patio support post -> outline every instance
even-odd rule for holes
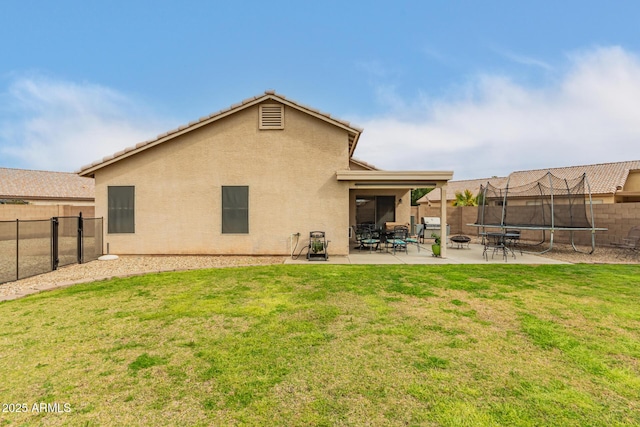
[[[440,230],[441,242],[440,240],[441,254],[442,259],[447,257],[447,239],[448,237],[446,233],[447,231],[447,205],[446,190],[447,186],[445,183],[441,188],[441,195]]]

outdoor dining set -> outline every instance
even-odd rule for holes
[[[391,229],[383,228],[376,228],[372,225],[364,224],[357,227],[355,233],[356,240],[358,243],[358,250],[367,249],[371,252],[384,249],[390,251],[394,254],[398,251],[403,251],[408,254],[408,245],[415,244],[419,253],[420,247],[418,243],[418,237],[410,235],[408,226],[395,226]]]
[[[407,225],[396,225],[377,228],[372,224],[359,224],[355,229],[356,250],[366,250],[372,253],[382,251],[395,254],[400,251],[408,254],[408,245],[415,245],[419,254],[420,246],[431,236],[426,236],[425,229],[420,229],[416,235],[411,235]],[[490,255],[493,259],[497,253],[506,261],[511,257],[515,258],[517,252],[523,253],[520,243],[520,230],[502,230],[496,231],[479,232],[479,237],[483,248],[482,257],[488,261]],[[472,239],[468,236],[460,234],[447,237],[448,243],[452,249],[469,249]]]
[[[482,243],[484,247],[483,252],[483,256],[488,262],[489,252],[491,252],[492,259],[498,252],[506,262],[510,254],[514,259],[518,250],[522,256],[522,248],[520,245],[520,230],[504,230],[506,231],[480,233],[482,239]]]

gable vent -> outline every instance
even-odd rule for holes
[[[284,129],[284,106],[280,104],[262,104],[259,111],[260,116],[259,129]]]

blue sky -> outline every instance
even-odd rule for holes
[[[640,3],[628,1],[382,1],[129,1],[3,1],[0,7],[0,167],[69,171],[269,89],[365,128],[355,156],[387,170],[454,170],[454,180],[503,175],[518,170],[640,159]]]

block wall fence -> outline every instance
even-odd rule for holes
[[[593,205],[595,224],[596,228],[605,228],[609,230],[596,232],[596,246],[608,246],[610,242],[617,241],[625,237],[632,226],[640,226],[640,203],[619,203],[615,204],[601,204]],[[474,237],[478,236],[479,228],[466,225],[476,223],[478,207],[447,207],[447,216],[451,234],[462,234]],[[439,207],[413,206],[411,215],[415,217],[416,224],[420,222],[420,217],[427,216],[439,216]],[[591,237],[589,231],[574,232],[574,243],[581,245],[591,245]],[[566,231],[556,231],[554,235],[554,242],[563,243],[570,243],[570,233]],[[522,234],[523,239],[538,240],[541,235],[539,231],[529,231]],[[549,235],[547,230],[547,240]]]
[[[78,216],[81,212],[83,217],[88,218],[94,217],[95,210],[94,206],[55,205],[24,205],[2,204],[0,207],[0,221],[31,220],[42,220],[54,217],[73,216]]]

